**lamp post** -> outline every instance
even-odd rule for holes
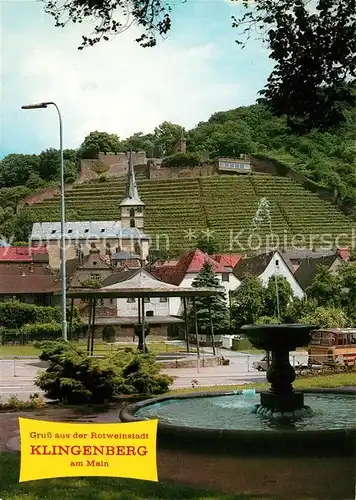
[[[37,109],[46,108],[50,105],[53,105],[57,110],[59,121],[59,131],[60,153],[60,166],[61,188],[61,241],[60,250],[61,272],[62,311],[62,336],[65,341],[67,341],[67,332],[66,295],[66,263],[65,240],[65,207],[64,184],[64,170],[63,147],[63,130],[61,113],[56,103],[54,102],[44,102],[40,103],[22,106],[22,109],[28,110],[29,109]]]

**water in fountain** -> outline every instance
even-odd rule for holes
[[[160,423],[185,427],[215,429],[279,431],[285,429],[300,431],[309,430],[326,430],[356,428],[354,409],[355,405],[355,395],[349,394],[305,394],[305,403],[314,410],[298,417],[272,419],[269,414],[260,412],[251,418],[251,413],[259,402],[260,394],[251,392],[247,395],[242,393],[217,396],[211,396],[182,399],[172,399],[145,406],[134,413],[136,417],[144,419],[158,418]]]

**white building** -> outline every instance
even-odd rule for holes
[[[253,257],[240,260],[236,265],[233,271],[235,277],[242,281],[247,275],[258,277],[262,281],[263,286],[267,286],[269,279],[275,275],[284,277],[287,280],[291,287],[295,297],[300,299],[304,297],[304,293],[303,289],[296,278],[293,273],[293,269],[283,257],[281,253],[277,251],[272,251],[272,252],[260,254]]]
[[[240,285],[241,281],[233,274],[232,269],[221,264],[205,253],[198,249],[195,249],[183,255],[176,264],[171,266],[167,265],[156,267],[151,271],[162,280],[168,283],[184,288],[191,287],[194,280],[202,269],[205,263],[209,263],[219,281],[220,286],[224,287],[227,305],[229,301],[229,292],[235,290]],[[170,301],[170,314],[174,316],[181,316],[183,312],[182,298],[174,297]]]

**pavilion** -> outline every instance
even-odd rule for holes
[[[197,344],[197,354],[200,358],[198,325],[195,299],[199,297],[211,297],[221,294],[221,290],[209,288],[197,288],[191,287],[183,288],[163,282],[159,281],[152,286],[148,286],[143,283],[139,283],[134,281],[129,284],[124,281],[112,285],[99,288],[85,288],[69,289],[67,295],[71,300],[71,309],[69,329],[69,334],[71,334],[72,321],[73,315],[74,299],[79,298],[84,298],[89,301],[88,340],[88,352],[93,353],[97,299],[104,299],[133,298],[138,299],[138,319],[137,324],[140,334],[139,349],[146,351],[145,340],[147,333],[146,329],[147,325],[145,317],[145,298],[150,297],[179,297],[183,298],[184,310],[185,337],[187,345],[187,350],[189,353],[189,341],[187,315],[187,299],[192,299],[195,322],[195,333]],[[215,355],[215,348],[213,326],[211,321],[211,333],[213,352]]]

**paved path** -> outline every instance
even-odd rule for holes
[[[185,388],[195,386],[202,387],[206,386],[244,384],[265,381],[265,372],[259,372],[252,367],[252,363],[257,360],[261,359],[262,354],[248,354],[244,353],[221,350],[218,353],[231,361],[229,366],[184,368],[162,370],[174,377],[173,388]],[[27,359],[18,359],[0,359],[0,400],[7,400],[10,395],[15,395],[23,400],[28,400],[30,393],[42,393],[34,384],[34,380],[38,371],[43,370],[43,364],[37,358]],[[296,363],[304,361],[307,354],[299,352],[290,354],[295,356]],[[201,360],[206,355],[211,355],[211,349],[205,348],[201,354]]]

